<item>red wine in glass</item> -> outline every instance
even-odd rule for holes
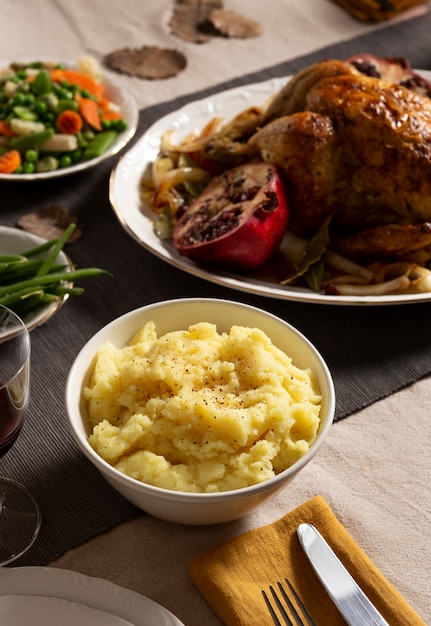
[[[3,383],[0,381],[0,457],[4,455],[12,446],[17,438],[22,428],[27,408],[27,403],[23,406],[18,403],[11,396],[6,386],[1,386]]]
[[[8,452],[18,438],[28,411],[30,388],[30,335],[23,321],[14,312],[0,305],[0,459]],[[41,520],[39,507],[30,492],[22,485],[13,479],[0,476],[0,566],[6,565],[22,556],[33,544],[39,532]]]

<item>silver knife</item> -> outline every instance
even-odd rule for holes
[[[301,544],[312,566],[327,592],[349,626],[389,626],[388,622],[383,618],[335,554],[320,533],[312,524],[305,523],[298,525],[297,534]]]

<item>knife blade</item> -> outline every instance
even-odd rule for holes
[[[313,568],[327,592],[349,626],[389,626],[388,622],[383,618],[344,566],[320,533],[312,524],[305,523],[298,525],[297,534],[302,547]]]

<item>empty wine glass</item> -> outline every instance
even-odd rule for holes
[[[30,391],[30,335],[23,321],[12,311],[0,305],[0,458],[4,456],[14,443],[22,428],[28,408]],[[39,532],[41,519],[39,507],[31,494],[24,486],[9,478],[0,478],[0,566],[7,565],[25,553],[34,542]]]

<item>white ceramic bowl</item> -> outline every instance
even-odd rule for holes
[[[33,248],[46,243],[46,239],[32,233],[13,227],[0,226],[0,255],[7,255],[20,254]],[[23,320],[30,331],[46,322],[55,314],[68,298],[67,294],[56,302],[39,306],[39,307],[23,316]],[[62,250],[55,261],[58,263],[73,269],[73,263]],[[46,257],[48,252],[40,254],[42,258]]]
[[[333,421],[335,405],[335,394],[331,375],[322,357],[313,345],[298,331],[286,322],[263,310],[238,302],[207,298],[191,298],[159,302],[132,311],[116,319],[97,332],[82,349],[71,368],[66,385],[65,402],[70,429],[79,448],[116,490],[143,511],[168,521],[185,524],[202,525],[226,522],[245,516],[290,483],[295,476],[316,454],[327,436]],[[105,462],[87,442],[90,431],[81,392],[88,381],[91,368],[97,349],[109,340],[117,347],[123,346],[149,320],[155,320],[158,335],[175,330],[187,329],[189,325],[203,321],[216,324],[219,332],[229,331],[232,324],[260,328],[271,338],[274,344],[292,358],[295,365],[301,368],[309,367],[316,373],[322,396],[321,421],[317,439],[308,452],[293,465],[273,478],[256,485],[230,491],[215,493],[187,493],[168,490],[152,486],[126,476]]]

